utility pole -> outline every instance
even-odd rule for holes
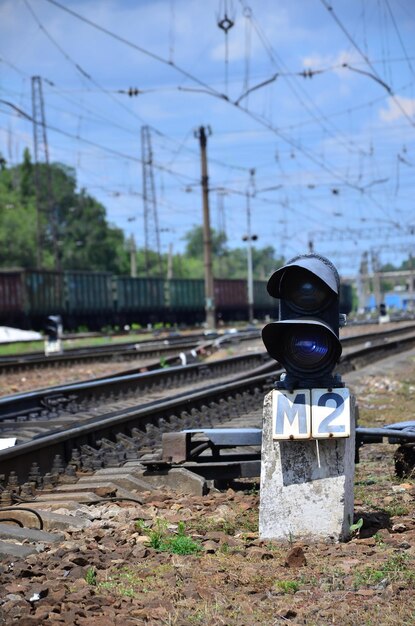
[[[414,275],[414,259],[412,253],[413,252],[409,252],[409,272],[408,291],[409,289],[408,305],[407,305],[410,310],[413,311],[415,306],[414,297],[415,284]]]
[[[226,220],[224,202],[224,198],[227,193],[224,189],[217,189],[217,229],[219,234],[223,237],[225,241],[227,240],[226,229]],[[218,260],[219,264],[218,270],[219,278],[224,278],[224,269],[223,256],[221,252]]]
[[[158,221],[157,205],[155,187],[153,167],[153,158],[151,142],[150,128],[146,125],[141,127],[142,167],[143,189],[144,221],[144,248],[146,272],[148,277],[150,270],[150,249],[154,250],[157,258],[158,274],[161,279],[163,273],[160,242],[160,233]]]
[[[253,275],[252,250],[252,241],[257,241],[257,235],[252,235],[251,228],[251,211],[250,198],[254,195],[255,189],[255,169],[250,169],[250,179],[246,195],[247,221],[247,233],[242,240],[247,242],[247,275],[248,297],[248,312],[249,322],[252,323],[254,318],[254,310]]]
[[[40,76],[33,76],[31,80],[32,90],[32,107],[35,173],[36,204],[37,210],[37,264],[40,269],[42,266],[42,253],[43,241],[42,232],[43,226],[42,221],[42,212],[46,212],[46,217],[50,222],[50,227],[54,262],[54,266],[57,271],[61,270],[58,236],[58,219],[56,202],[54,202],[49,158],[49,153],[47,137],[42,84],[42,80]]]
[[[378,253],[372,249],[371,254],[372,267],[374,278],[373,277],[374,283],[374,289],[375,305],[378,311],[382,300],[381,286],[380,277],[380,266]]]
[[[173,245],[170,241],[168,251],[167,276],[168,281],[172,280],[173,276]]]
[[[216,328],[216,321],[214,295],[214,286],[212,266],[212,247],[210,221],[209,206],[208,170],[207,163],[207,136],[211,134],[211,129],[207,126],[207,135],[204,127],[201,125],[195,133],[195,137],[199,140],[201,156],[201,177],[203,210],[203,237],[204,257],[205,279],[205,301],[206,323],[208,328]]]
[[[133,234],[131,234],[130,239],[130,244],[129,248],[130,254],[130,276],[134,278],[137,277],[137,264],[136,249],[136,245],[135,238]]]
[[[360,310],[365,310],[368,292],[368,253],[366,250],[362,255],[359,272],[357,278],[357,286],[358,302],[358,306]]]

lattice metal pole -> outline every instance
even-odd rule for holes
[[[58,245],[58,227],[57,210],[53,195],[52,183],[49,159],[49,153],[47,137],[43,94],[42,87],[42,80],[40,76],[33,76],[31,80],[32,88],[32,108],[33,126],[35,187],[36,195],[37,219],[37,265],[42,268],[43,260],[42,250],[43,246],[43,227],[42,212],[50,223],[46,228],[46,231],[50,230],[55,269],[60,270],[60,259]]]
[[[161,278],[163,274],[160,240],[160,231],[158,221],[157,203],[156,196],[153,167],[153,158],[151,142],[150,128],[146,125],[141,128],[142,166],[143,190],[144,220],[144,250],[146,271],[148,275],[150,271],[150,252],[151,248],[155,252],[157,259],[158,273]]]

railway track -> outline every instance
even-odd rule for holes
[[[185,389],[209,380],[212,384],[215,378],[225,378],[253,367],[264,364],[267,371],[273,368],[273,361],[268,358],[266,352],[249,354],[208,364],[198,363],[184,367],[176,367],[180,363],[188,362],[189,355],[194,361],[198,353],[182,354],[180,359],[176,356],[169,360],[170,367],[161,370],[158,363],[142,368],[137,368],[90,381],[73,384],[56,386],[41,390],[0,398],[0,420],[2,432],[10,437],[16,437],[19,444],[58,428],[68,427],[72,424],[105,415],[108,410],[108,405],[116,407],[121,400],[124,409],[136,405],[138,400],[141,404],[158,399],[163,395],[178,387]],[[371,339],[370,346],[389,345],[391,338],[402,333],[395,330],[379,334]],[[358,337],[349,337],[343,341],[345,347],[355,345],[357,341],[365,345],[364,355],[369,349],[368,335]],[[204,345],[198,351],[206,353],[211,346]]]
[[[18,468],[18,481],[25,481],[33,472],[33,463],[37,464],[39,475],[50,473],[55,462],[54,474],[64,471],[64,467],[86,469],[102,467],[109,463],[121,463],[127,458],[138,458],[154,449],[160,442],[162,432],[217,425],[239,418],[248,411],[254,423],[261,424],[263,396],[272,386],[280,371],[277,364],[261,352],[247,356],[230,358],[208,364],[198,364],[172,368],[168,370],[112,378],[25,394],[0,400],[0,417],[3,436],[17,435],[23,443],[0,452],[0,474],[8,476]],[[415,345],[415,332],[397,338],[345,350],[338,371],[344,373]],[[62,461],[53,461],[58,456]]]
[[[45,356],[42,352],[29,353],[17,356],[6,356],[0,357],[0,373],[6,374],[14,372],[22,372],[41,368],[62,367],[84,363],[139,360],[147,361],[154,358],[162,359],[169,365],[182,363],[178,353],[211,345],[212,341],[215,339],[223,343],[248,340],[260,336],[260,330],[255,331],[240,331],[234,335],[230,334],[217,335],[209,338],[202,334],[195,334],[159,339],[150,339],[139,342],[130,342],[90,347],[72,348],[61,354]],[[358,333],[352,337],[347,337],[343,341],[346,346],[368,341],[379,341],[405,333],[415,325],[404,321],[405,325],[379,332]],[[152,368],[159,368],[160,362],[152,364]]]
[[[151,339],[139,343],[131,342],[90,347],[72,348],[61,354],[47,356],[39,352],[26,354],[18,356],[5,356],[0,358],[0,373],[8,373],[18,371],[25,371],[36,368],[44,368],[73,365],[73,364],[111,361],[145,359],[160,357],[167,357],[173,354],[177,357],[178,353],[183,350],[189,350],[206,341],[206,337],[202,335],[193,335],[185,337],[169,338],[158,340]]]
[[[144,402],[144,388],[139,389],[140,404],[110,406],[105,399],[100,416],[71,414],[74,423],[61,424],[58,431],[48,433],[16,446],[0,452],[0,473],[4,478],[0,494],[0,554],[6,558],[25,557],[62,541],[62,529],[83,529],[88,519],[85,513],[70,515],[53,510],[102,507],[113,501],[129,501],[134,506],[144,502],[146,493],[168,483],[151,469],[160,461],[162,434],[191,428],[251,426],[261,428],[263,396],[269,391],[281,371],[276,363],[259,353],[250,357],[249,372],[246,361],[241,356],[212,364],[212,379],[208,379],[208,364],[173,368],[161,375],[172,378],[162,397]],[[386,341],[373,341],[371,345],[359,345],[346,349],[338,370],[343,373],[415,346],[415,333]],[[189,493],[203,493],[205,482],[195,473],[180,469],[172,478],[172,484]],[[174,376],[191,375],[186,384],[192,388],[182,388],[178,394]],[[224,457],[223,466],[238,465],[238,454]],[[248,448],[250,459],[260,459],[259,445]],[[56,426],[52,411],[47,422]],[[150,380],[156,373],[149,373],[146,386]],[[177,392],[171,397],[172,388]],[[241,461],[240,468],[247,462]]]

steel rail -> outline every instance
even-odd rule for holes
[[[104,437],[113,441],[115,432],[130,436],[132,429],[138,429],[145,433],[146,425],[151,424],[157,427],[160,421],[167,423],[176,415],[179,420],[182,412],[203,411],[207,409],[210,403],[217,403],[237,394],[259,395],[258,403],[261,407],[262,394],[272,388],[274,380],[283,371],[277,368],[277,364],[273,362],[274,370],[252,376],[244,373],[231,382],[207,386],[196,391],[181,393],[170,399],[152,402],[142,406],[112,412],[106,415],[86,422],[5,450],[0,452],[0,473],[7,475],[18,467],[19,477],[27,476],[33,462],[38,463],[42,472],[49,471],[54,457],[59,454],[65,462],[69,461],[73,449],[84,445],[93,446]],[[383,357],[415,347],[415,334],[408,337],[399,339],[380,346],[372,346],[360,349],[345,356],[342,364],[351,370],[380,358],[379,351]],[[261,367],[270,368],[267,363]]]
[[[180,362],[178,355],[180,351],[205,348],[211,345],[213,341],[217,341],[226,343],[259,337],[259,331],[242,331],[234,335],[230,334],[207,336],[201,334],[176,337],[167,337],[163,339],[151,339],[140,342],[128,342],[117,344],[90,347],[74,348],[60,354],[46,356],[41,352],[23,354],[19,356],[8,356],[0,357],[0,372],[4,373],[44,367],[70,365],[74,363],[83,362],[122,360],[156,357],[166,357],[166,363]],[[159,367],[160,363],[156,363],[153,367]]]
[[[160,369],[157,364],[91,380],[67,385],[60,385],[25,393],[0,398],[0,422],[19,418],[23,420],[25,415],[30,413],[35,414],[39,412],[45,414],[49,411],[64,411],[75,412],[77,405],[94,402],[99,397],[101,404],[104,399],[112,396],[133,393],[168,383],[169,385],[182,384],[185,379],[194,376],[199,380],[206,376],[234,367],[243,367],[243,362],[252,363],[262,362],[260,369],[256,369],[256,373],[273,371],[276,363],[264,352],[228,358],[210,363],[203,363]],[[400,333],[384,333],[371,339],[373,343],[353,352],[353,367],[346,354],[342,357],[336,371],[342,375],[358,364],[361,368],[374,352],[380,359],[384,355],[400,350],[399,341],[411,341],[411,335],[390,341],[388,338]],[[354,344],[356,337],[343,339],[343,345]],[[176,355],[167,362],[173,365],[180,363],[180,359]],[[199,351],[208,350],[212,346],[206,345],[199,348]],[[365,335],[360,342],[367,343]]]
[[[265,352],[259,352],[227,358],[207,363],[199,363],[141,372],[134,371],[126,375],[116,375],[73,384],[55,386],[43,389],[0,398],[0,426],[3,421],[19,418],[26,414],[64,409],[71,412],[71,405],[79,405],[95,401],[100,398],[101,403],[107,398],[116,394],[121,395],[133,392],[137,394],[141,391],[164,384],[169,386],[182,384],[184,380],[198,379],[203,380],[209,375],[220,375],[226,371],[255,366],[259,363],[274,364]]]
[[[40,352],[28,353],[18,356],[6,356],[0,357],[0,373],[6,373],[16,371],[22,371],[33,368],[68,365],[79,362],[109,361],[122,359],[149,358],[156,356],[164,356],[174,354],[173,361],[180,363],[177,352],[181,350],[188,350],[201,344],[207,344],[207,339],[202,333],[178,337],[167,337],[163,339],[150,339],[139,342],[128,342],[117,344],[90,347],[72,348],[61,354],[46,356]],[[402,334],[415,327],[413,324],[408,324],[404,327],[385,330],[378,332],[373,332],[342,338],[342,345],[349,346],[368,341],[379,341]],[[259,331],[240,331],[236,334],[220,335],[219,340],[225,342],[244,340],[259,336]],[[153,367],[158,367],[157,362]]]

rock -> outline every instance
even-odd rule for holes
[[[302,546],[296,546],[290,550],[287,554],[285,558],[284,567],[301,567],[306,566],[307,562]]]
[[[207,531],[205,535],[205,539],[210,540],[216,541],[221,543],[225,542],[228,543],[230,538],[231,537],[224,532],[222,531]]]
[[[17,581],[13,581],[13,582],[6,584],[4,588],[8,593],[9,594],[13,594],[26,593],[27,590],[30,584],[30,582],[24,583]]]
[[[274,554],[266,548],[258,546],[254,546],[247,548],[247,556],[249,557],[253,556],[258,557],[262,560],[270,560],[274,558]]]
[[[145,545],[139,544],[137,546],[133,548],[132,552],[132,556],[135,558],[139,559],[143,559],[147,557],[148,556],[150,552],[148,548]]]
[[[391,545],[395,545],[396,544],[396,540],[395,538],[391,536],[390,532],[386,529],[381,529],[376,532],[378,539],[379,539],[384,543]]]
[[[215,542],[211,540],[209,540],[202,543],[203,547],[203,548],[206,553],[215,553],[218,549],[218,544]]]
[[[358,589],[360,590],[356,591],[356,595],[367,597],[370,597],[376,595],[376,591],[372,589]]]
[[[358,539],[358,542],[360,545],[369,546],[371,547],[376,545],[376,539],[373,537],[368,537],[366,538]]]
[[[406,525],[402,523],[397,523],[392,526],[392,532],[398,533],[402,533],[406,531],[407,529]]]
[[[339,564],[339,568],[345,572],[345,573],[349,573],[350,572],[360,563],[359,559],[343,559]]]
[[[76,565],[81,566],[85,566],[90,564],[90,559],[89,559],[82,555],[78,555],[70,559],[70,561]]]
[[[280,613],[279,611],[279,616],[281,619],[288,620],[293,619],[297,616],[297,612],[294,610],[290,608],[286,609],[283,609]]]

